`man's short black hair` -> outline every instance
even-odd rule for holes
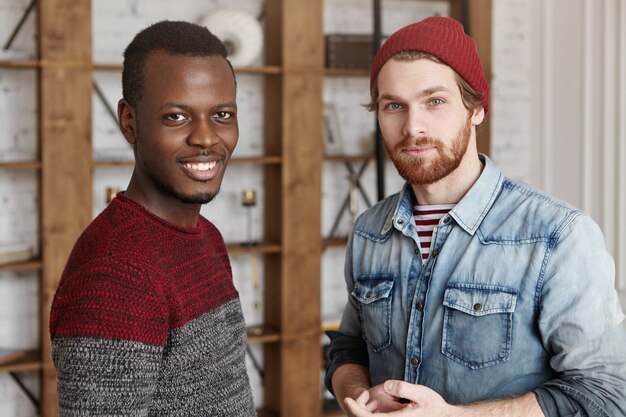
[[[144,29],[135,36],[124,52],[124,59],[122,75],[122,95],[132,106],[136,106],[143,94],[144,80],[144,66],[151,53],[161,50],[174,54],[193,56],[218,56],[227,57],[227,50],[221,41],[205,27],[183,21],[169,21],[165,20],[154,24]]]

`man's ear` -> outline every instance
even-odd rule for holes
[[[135,109],[131,105],[127,100],[121,99],[118,103],[117,114],[118,112],[118,120],[120,129],[124,136],[127,142],[132,145],[136,144],[137,136],[137,122]]]
[[[474,126],[478,126],[484,121],[485,115],[484,107],[480,106],[474,109],[472,116],[472,123]]]

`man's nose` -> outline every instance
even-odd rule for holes
[[[403,135],[407,137],[411,137],[415,138],[427,135],[427,129],[426,116],[424,111],[415,106],[410,106],[407,111],[402,130]]]
[[[199,146],[203,148],[207,148],[211,146],[216,143],[219,139],[217,133],[213,127],[210,120],[202,118],[192,121],[192,129],[189,135],[188,139],[188,143],[193,146]]]

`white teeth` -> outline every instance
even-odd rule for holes
[[[202,171],[207,171],[213,169],[217,163],[216,161],[211,161],[213,162],[203,163],[187,163],[186,162],[185,167],[195,170]]]

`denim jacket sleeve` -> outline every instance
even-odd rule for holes
[[[369,364],[367,348],[364,340],[362,334],[357,303],[348,295],[348,300],[342,316],[339,331],[330,331],[326,333],[331,340],[331,344],[329,352],[329,364],[326,371],[324,383],[327,389],[334,394],[332,387],[331,380],[333,374],[339,366],[350,363],[362,365],[368,368]],[[347,248],[347,254],[344,268],[344,272],[347,288],[347,295],[353,291],[354,285],[352,277],[351,257],[350,256],[352,244],[352,234],[351,232]]]
[[[545,348],[554,353],[549,363],[559,376],[534,390],[544,414],[548,417],[569,416],[596,416],[609,417],[626,416],[626,330],[623,323],[624,318],[614,286],[615,274],[613,260],[606,250],[602,233],[590,217],[578,212],[556,232],[544,261],[544,280],[537,292],[538,324]]]

